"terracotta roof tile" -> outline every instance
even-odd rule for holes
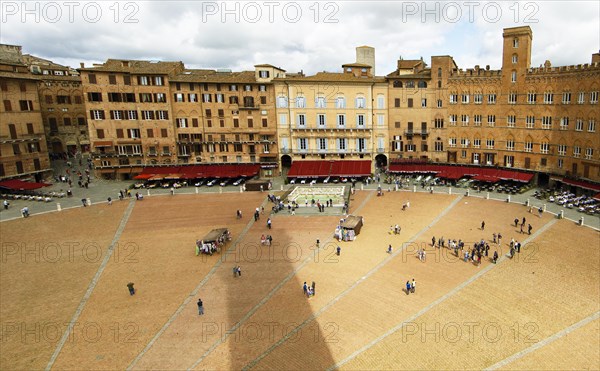
[[[387,75],[386,74],[386,78],[398,78],[402,79],[407,78],[431,78],[431,71],[430,69],[426,69],[414,74],[399,74],[397,70]]]
[[[66,70],[70,70],[70,67],[58,64],[49,60],[38,57],[28,54],[24,54],[22,60],[25,64],[30,65],[35,65],[44,66],[50,68],[54,68]]]
[[[41,75],[36,75],[40,81],[41,80],[63,81],[76,82],[81,82],[81,76],[63,76],[51,75],[47,75],[39,74]]]
[[[203,82],[206,76],[217,72],[215,70],[201,69],[187,69],[173,76],[168,80],[171,82]]]
[[[170,81],[177,82],[187,82],[210,83],[257,83],[254,71],[228,72],[218,72],[211,70],[187,70],[171,78]],[[191,72],[188,74],[185,72]]]
[[[40,80],[41,75],[35,75],[28,73],[19,73],[4,71],[0,71],[0,78],[11,78],[15,79],[36,80]]]
[[[367,67],[372,68],[372,66],[367,64],[359,63],[356,62],[354,63],[343,64],[342,67]]]
[[[385,82],[385,78],[377,76],[375,77],[357,77],[352,74],[348,73],[319,72],[315,75],[302,77],[294,77],[278,78],[274,80],[279,81],[288,81],[301,82],[305,81],[310,82],[312,81],[317,82],[363,82],[367,83],[378,82]]]
[[[418,64],[423,63],[423,61],[419,60],[399,60],[398,63],[398,68],[401,69],[409,69],[413,68]]]
[[[182,62],[161,62],[163,61],[156,62],[140,60],[126,60],[108,59],[105,63],[91,67],[80,68],[77,70],[91,72],[95,71],[104,72],[125,72],[133,74],[174,74],[183,70],[184,66]]]
[[[277,69],[285,72],[285,70],[279,67],[269,64],[258,64],[253,67],[268,67]]]

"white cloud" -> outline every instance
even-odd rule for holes
[[[416,59],[422,57],[429,63],[431,55],[452,55],[462,69],[476,65],[500,68],[502,47],[502,28],[529,25],[533,31],[532,65],[536,66],[548,59],[555,65],[589,63],[593,52],[598,52],[600,41],[600,3],[596,1],[544,2],[448,2],[352,1],[330,2],[275,2],[277,6],[269,8],[270,2],[198,2],[194,1],[144,2],[81,2],[75,7],[70,20],[68,2],[28,2],[23,9],[23,2],[1,1],[0,42],[21,45],[25,52],[76,67],[82,61],[87,63],[102,62],[109,58],[180,60],[190,67],[203,68],[230,68],[236,70],[248,70],[258,63],[271,63],[292,72],[303,70],[308,74],[324,70],[339,71],[342,64],[355,61],[355,46],[368,45],[376,48],[377,74],[384,75],[394,70],[397,58]],[[63,13],[60,18],[56,13],[57,9]]]

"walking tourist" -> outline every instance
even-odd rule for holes
[[[198,309],[199,315],[203,315],[204,313],[203,303],[201,299],[198,299],[197,305]]]
[[[129,290],[130,296],[134,295],[135,294],[134,283],[130,282],[127,285],[127,286]]]

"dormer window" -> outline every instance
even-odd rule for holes
[[[269,71],[264,70],[260,70],[262,71],[259,71],[259,77],[262,78],[269,78]]]
[[[367,71],[367,69],[366,68],[362,68],[361,71],[361,72],[366,73]]]
[[[346,72],[352,72],[352,68],[348,67],[347,69],[346,67]]]

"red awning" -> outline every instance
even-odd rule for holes
[[[141,174],[148,174],[157,175],[159,174],[164,175],[175,174],[180,173],[180,166],[171,166],[169,167],[147,167],[142,170]]]
[[[472,178],[474,180],[491,183],[495,183],[501,180],[500,178],[494,176],[486,175],[478,175]]]
[[[368,160],[364,161],[334,161],[331,167],[330,176],[347,177],[356,177],[369,176],[371,173],[371,162]]]
[[[514,180],[521,182],[529,183],[533,178],[534,176],[534,174],[528,173],[516,172],[517,176]]]
[[[585,181],[575,180],[565,178],[564,177],[562,181],[565,185],[566,184],[586,189],[600,192],[600,185],[591,183]]]
[[[290,169],[287,176],[290,178],[300,177],[298,178],[313,178],[333,176],[340,177],[358,177],[369,176],[371,173],[371,163],[369,160],[349,161],[310,161],[295,161]]]
[[[597,193],[597,194],[593,196],[593,198],[600,201],[600,193]]]
[[[439,177],[451,180],[456,180],[463,177],[472,176],[476,177],[481,175],[481,178],[476,180],[495,182],[494,178],[500,178],[497,180],[511,180],[528,183],[533,178],[534,174],[508,170],[484,167],[462,166],[440,165],[425,164],[419,163],[414,164],[406,163],[391,163],[389,171],[393,173],[417,173],[421,174],[426,173],[434,173]]]
[[[463,177],[465,177],[464,176],[463,172],[459,171],[451,171],[445,170],[447,171],[443,171],[438,174],[437,175],[442,178],[444,178],[450,180],[457,180]]]
[[[51,184],[42,183],[30,182],[23,181],[18,179],[8,180],[0,182],[0,187],[3,188],[13,190],[30,190],[37,189],[48,186],[51,186]]]
[[[139,180],[145,180],[150,178],[154,175],[150,174],[140,174],[136,176],[135,175],[134,179]]]
[[[295,161],[292,165],[288,173],[288,177],[315,178],[321,177],[325,177],[329,176],[329,175],[333,161]]]

